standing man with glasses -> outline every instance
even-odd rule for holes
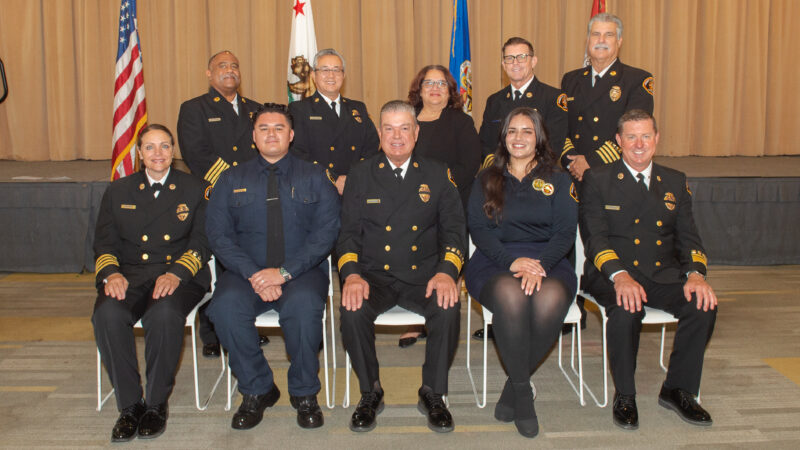
[[[567,107],[566,96],[559,90],[542,82],[535,77],[534,71],[537,61],[532,44],[523,37],[511,37],[502,46],[502,66],[511,84],[491,95],[487,101],[479,134],[481,139],[483,157],[485,158],[496,150],[500,136],[500,125],[510,111],[519,107],[529,107],[538,111],[544,119],[550,142],[559,147],[563,144],[567,130]]]
[[[328,175],[341,196],[351,165],[355,162],[362,160],[378,153],[379,141],[376,128],[369,116],[364,103],[341,96],[340,92],[345,78],[345,63],[343,58],[334,48],[320,50],[313,59],[314,79],[317,90],[315,94],[300,101],[292,102],[289,106],[289,110],[295,121],[295,137],[291,149],[293,153],[302,158],[321,165],[328,171]]]
[[[277,310],[291,364],[287,373],[290,402],[297,411],[297,424],[304,429],[323,426],[323,417],[316,396],[320,389],[318,352],[322,337],[322,321],[329,278],[326,258],[333,246],[339,229],[339,198],[323,169],[289,154],[289,145],[293,137],[292,120],[285,105],[267,103],[254,116],[253,138],[260,156],[227,171],[219,178],[207,210],[206,227],[212,252],[228,269],[219,277],[208,313],[216,328],[223,347],[229,351],[231,368],[238,378],[243,400],[232,420],[233,429],[249,429],[261,422],[265,408],[273,406],[280,396],[272,371],[257,342],[256,316],[270,310]]]

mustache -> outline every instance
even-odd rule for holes
[[[609,48],[610,47],[606,44],[602,43],[598,43],[593,46],[593,49],[597,50],[600,49],[608,50]]]

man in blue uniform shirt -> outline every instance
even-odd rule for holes
[[[277,310],[291,363],[288,373],[288,387],[292,406],[296,408],[298,424],[305,429],[323,426],[323,416],[315,395],[320,391],[318,352],[322,336],[322,319],[329,280],[325,260],[334,245],[339,228],[339,196],[322,168],[287,153],[293,136],[291,116],[285,106],[268,103],[255,113],[253,135],[260,156],[223,173],[216,185],[208,207],[207,230],[213,253],[227,268],[218,280],[214,297],[208,311],[222,344],[230,353],[230,366],[238,378],[243,400],[232,421],[233,429],[250,429],[261,421],[265,408],[274,405],[280,395],[270,367],[258,345],[255,317],[268,310]]]

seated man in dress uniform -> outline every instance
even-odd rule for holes
[[[448,373],[458,342],[460,310],[456,280],[463,264],[466,245],[465,220],[457,188],[446,166],[438,162],[413,155],[418,129],[415,112],[409,103],[392,100],[381,108],[379,132],[382,152],[355,165],[350,173],[343,195],[342,226],[337,245],[339,273],[343,281],[341,313],[341,327],[344,346],[350,356],[360,384],[361,398],[352,416],[350,427],[352,431],[371,431],[375,426],[376,415],[383,410],[383,389],[381,385],[375,347],[374,322],[377,316],[396,305],[425,316],[428,335],[418,407],[427,417],[429,429],[439,432],[453,431],[454,427],[452,418],[443,400],[448,388]]]
[[[654,117],[644,110],[631,110],[620,116],[616,138],[622,154],[621,160],[585,171],[580,196],[580,227],[585,239],[586,261],[582,286],[607,310],[607,338],[611,370],[616,390],[612,411],[614,424],[626,429],[638,429],[638,415],[634,375],[644,305],[669,312],[679,320],[667,374],[658,398],[659,404],[675,411],[684,420],[695,425],[712,425],[711,416],[697,403],[705,348],[712,334],[716,316],[717,298],[706,280],[707,259],[693,219],[691,194],[684,173],[652,163],[659,137]]]
[[[230,367],[238,378],[243,400],[232,420],[233,429],[249,429],[261,422],[265,408],[274,405],[281,394],[273,379],[273,373],[259,346],[255,318],[268,310],[277,310],[291,363],[288,373],[288,388],[292,406],[297,409],[297,422],[303,429],[323,426],[323,417],[316,396],[320,389],[318,352],[322,338],[322,320],[329,279],[326,259],[334,245],[339,228],[339,196],[322,168],[288,153],[292,133],[292,120],[285,105],[267,103],[255,115],[252,135],[261,156],[226,171],[217,182],[207,211],[207,231],[212,251],[227,269],[218,279],[214,296],[208,311],[223,346],[230,354]]]

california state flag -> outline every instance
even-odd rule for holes
[[[316,39],[311,4],[311,0],[302,1],[298,0],[292,0],[294,4],[292,8],[292,23],[288,62],[287,90],[289,103],[314,95],[316,89],[313,81],[312,72],[313,59],[317,51]]]

